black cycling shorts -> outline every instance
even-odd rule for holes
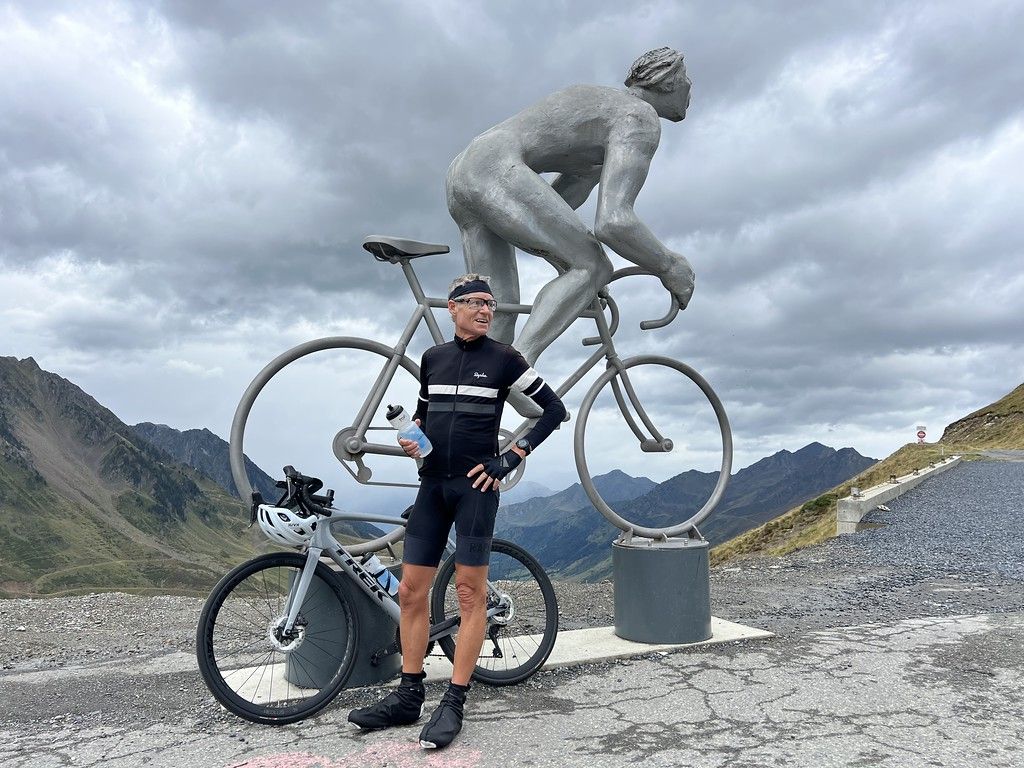
[[[483,492],[471,486],[475,478],[461,476],[449,479],[430,477],[423,477],[406,529],[403,559],[404,563],[433,567],[437,567],[446,544],[453,522],[456,529],[456,563],[469,566],[480,566],[488,563],[500,493],[494,490]]]

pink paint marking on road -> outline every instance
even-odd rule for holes
[[[368,746],[360,752],[348,755],[342,761],[306,752],[294,752],[260,756],[234,765],[233,768],[351,768],[362,765],[377,767],[396,768],[477,768],[481,763],[482,755],[480,751],[457,745],[438,752],[422,750],[416,743],[386,743]]]

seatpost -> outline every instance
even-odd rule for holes
[[[424,318],[431,334],[436,344],[444,343],[445,338],[432,312],[427,298],[408,258],[400,258],[399,261],[417,303],[425,307]]]

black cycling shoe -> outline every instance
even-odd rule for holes
[[[398,725],[408,725],[417,721],[422,715],[424,706],[425,692],[423,681],[425,673],[402,673],[401,685],[375,705],[353,710],[349,713],[348,720],[359,728],[369,730],[381,729]]]
[[[444,694],[438,707],[420,733],[420,746],[425,749],[437,749],[445,747],[451,743],[462,728],[464,705],[469,686],[456,686],[452,684]]]

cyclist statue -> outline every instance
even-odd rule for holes
[[[348,720],[361,728],[374,729],[413,723],[421,717],[425,697],[423,663],[429,636],[428,593],[453,523],[456,529],[456,587],[461,613],[451,684],[419,736],[422,748],[439,748],[448,745],[462,728],[463,708],[471,676],[480,654],[487,622],[487,572],[498,499],[498,482],[512,471],[563,421],[566,411],[558,397],[516,349],[488,337],[496,303],[486,277],[471,272],[451,282],[447,306],[455,326],[455,340],[427,349],[422,358],[418,407],[414,416],[433,446],[420,467],[420,488],[406,527],[402,577],[399,590],[402,673],[400,686],[376,705],[351,711]],[[527,434],[498,456],[498,434],[504,402],[511,391],[525,396],[542,414]],[[419,445],[413,440],[399,440],[407,455],[419,459]]]
[[[514,345],[531,364],[593,301],[614,270],[601,244],[658,276],[682,309],[692,295],[694,274],[687,259],[663,245],[638,218],[633,208],[660,140],[660,117],[677,123],[685,118],[691,87],[681,54],[667,47],[649,51],[634,62],[625,81],[626,90],[580,84],[560,90],[476,137],[449,167],[446,186],[449,211],[459,227],[468,270],[490,273],[497,300],[519,303],[519,284],[514,248],[542,257],[561,273],[538,292],[530,317]],[[594,232],[590,232],[574,212],[600,184]],[[516,315],[502,313],[494,321],[493,338],[506,343],[514,341]],[[549,184],[540,174],[558,173]],[[519,400],[509,399],[520,411]]]

